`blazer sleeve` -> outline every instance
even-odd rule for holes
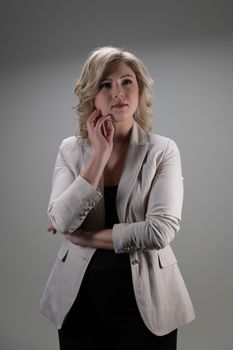
[[[144,221],[129,223],[122,223],[113,225],[113,241],[114,249],[116,253],[134,252],[138,250],[157,249],[163,248],[171,242],[180,228],[181,215],[183,200],[183,178],[182,173],[180,153],[176,144],[173,140],[169,139],[166,149],[164,152],[153,179]]]
[[[94,189],[84,178],[79,175],[76,178],[67,161],[69,152],[67,143],[63,140],[60,146],[56,160],[52,180],[52,189],[47,212],[50,221],[57,231],[70,234],[80,226],[88,214],[89,212],[102,197],[102,194]]]

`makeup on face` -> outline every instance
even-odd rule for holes
[[[104,114],[111,113],[115,122],[123,121],[129,118],[133,118],[134,113],[137,108],[138,102],[138,85],[137,80],[135,74],[131,68],[124,62],[120,62],[110,74],[105,76],[103,80],[100,83],[99,91],[96,96],[95,100],[95,104],[97,108],[101,109]]]

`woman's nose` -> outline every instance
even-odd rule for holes
[[[124,93],[120,87],[116,87],[114,91],[113,90],[113,95],[115,98],[118,97],[124,97]]]

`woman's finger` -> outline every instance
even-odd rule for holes
[[[55,234],[56,234],[57,231],[56,230],[51,224],[49,227],[48,225],[47,231],[52,233]]]
[[[105,123],[105,127],[106,133],[105,138],[106,136],[107,141],[111,141],[113,137],[114,133],[114,127],[112,122],[112,118],[111,120],[107,120]]]
[[[95,125],[97,120],[101,115],[102,117],[102,114],[100,110],[96,109],[90,114],[90,115],[87,119],[87,124],[90,124],[88,125],[93,126],[93,123],[95,127]]]
[[[102,131],[103,127],[103,125],[107,120],[111,120],[112,116],[111,118],[111,114],[108,114],[108,115],[100,117],[98,119],[95,125],[96,128]]]

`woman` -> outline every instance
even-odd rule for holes
[[[141,348],[176,349],[177,328],[194,319],[193,307],[170,245],[180,227],[183,193],[183,181],[179,150],[173,140],[150,132],[149,114],[152,101],[150,90],[152,82],[143,63],[132,54],[124,50],[112,47],[102,47],[91,53],[86,61],[75,91],[79,99],[77,110],[79,117],[80,129],[78,134],[63,140],[57,158],[53,175],[52,190],[48,208],[48,214],[51,224],[48,231],[64,233],[64,240],[45,288],[41,301],[41,310],[59,329],[60,349],[98,348],[105,349],[137,349]]]

